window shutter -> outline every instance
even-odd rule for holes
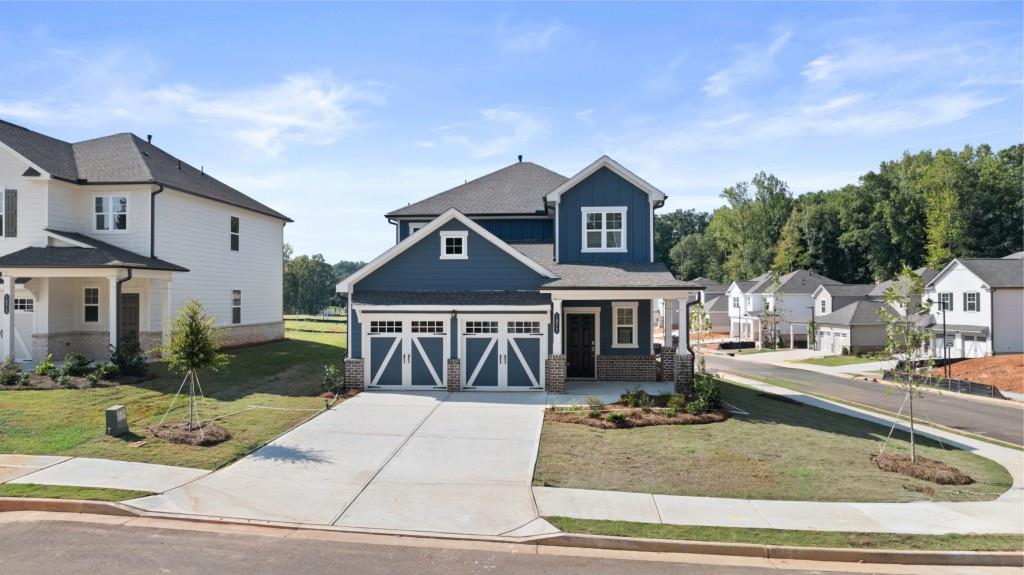
[[[17,190],[11,189],[6,189],[4,196],[4,237],[17,237]]]
[[[968,294],[965,292],[963,295],[963,305],[962,309],[965,311],[969,311],[968,302]]]

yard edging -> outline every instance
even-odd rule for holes
[[[122,503],[80,500],[0,497],[0,513],[26,511],[102,515],[144,519],[157,519],[231,527],[245,526],[294,531],[383,535],[422,539],[436,539],[448,541],[483,542],[540,546],[663,553],[698,554],[755,558],[879,564],[1014,567],[1024,566],[1024,552],[1008,552],[877,550],[803,547],[636,538],[566,533],[524,537],[480,536],[444,533],[415,532],[299,524],[183,515],[145,511]]]

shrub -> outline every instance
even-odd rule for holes
[[[590,396],[586,398],[589,409],[589,413],[590,417],[596,418],[600,417],[603,410],[604,405],[600,398],[594,396]]]
[[[121,339],[117,346],[111,348],[110,361],[116,368],[118,373],[133,376],[143,376],[147,374],[148,370],[146,359],[140,344],[137,338],[129,336]]]
[[[65,356],[63,360],[63,364],[60,370],[60,375],[71,377],[78,377],[87,375],[91,370],[91,360],[80,354],[71,353]]]
[[[620,396],[620,401],[627,407],[637,407],[642,397],[649,397],[649,395],[641,386],[637,385],[630,388]]]
[[[619,427],[625,426],[628,421],[626,415],[620,412],[612,412],[607,414],[606,421],[615,425]]]
[[[119,373],[118,367],[112,362],[108,361],[98,365],[93,371],[86,376],[92,385],[96,385],[101,381],[110,379]]]
[[[684,395],[680,394],[672,394],[668,399],[666,403],[667,408],[676,412],[680,410],[685,409],[686,399]]]
[[[695,374],[694,383],[694,393],[695,399],[702,401],[707,405],[707,409],[717,409],[721,407],[721,392],[717,381],[712,377],[706,374]]]
[[[703,399],[698,398],[686,404],[685,408],[687,412],[693,415],[699,415],[709,410],[708,403]]]
[[[17,365],[12,359],[8,358],[3,361],[0,365],[0,385],[5,386],[14,386],[22,383],[22,374],[19,367]]]
[[[53,361],[53,354],[48,354],[44,360],[38,364],[36,366],[34,370],[35,374],[45,377],[52,377],[57,373],[57,368]]]
[[[323,366],[321,382],[321,388],[325,391],[330,391],[336,388],[342,381],[342,375],[337,365],[329,364]]]
[[[637,395],[636,405],[640,408],[643,413],[650,413],[652,410],[655,401],[653,397],[646,393],[644,393],[638,396]]]
[[[66,387],[70,386],[71,381],[71,377],[68,373],[60,372],[54,379],[55,383],[62,387]]]

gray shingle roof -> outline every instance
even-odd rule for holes
[[[842,285],[842,283],[827,277],[808,270],[801,269],[779,276],[779,289],[785,294],[812,294],[820,285]],[[763,274],[754,279],[758,282],[748,290],[743,292],[758,293],[773,293],[777,290],[770,274]]]
[[[1017,251],[1019,252],[1015,252],[1003,257],[1002,259],[1024,259],[1024,251]]]
[[[896,282],[893,278],[879,283],[867,294],[871,297],[884,297],[887,290]],[[939,272],[939,269],[924,267],[913,270],[913,272],[920,276],[926,286]]]
[[[550,296],[534,291],[394,291],[377,291],[373,290],[363,291],[356,290],[352,296],[355,303],[375,305],[542,305],[550,303]]]
[[[28,247],[0,257],[0,268],[125,268],[170,271],[187,272],[188,269],[157,258],[150,258],[112,245],[81,234],[50,229],[46,230],[71,241],[91,246],[87,248],[79,247]]]
[[[728,297],[722,295],[708,299],[704,305],[705,310],[709,312],[728,312]]]
[[[580,264],[563,264],[554,262],[553,244],[512,244],[513,247],[555,274],[559,278],[544,284],[543,288],[629,288],[652,289],[656,288],[679,289],[702,289],[699,286],[675,279],[662,262],[644,263],[626,263],[610,265]]]
[[[873,284],[860,284],[838,285],[827,285],[823,286],[828,293],[835,297],[848,297],[867,296],[876,286]]]
[[[81,184],[123,183],[160,184],[180,191],[236,206],[288,221],[288,217],[193,167],[133,134],[122,133],[71,144],[4,121],[0,120],[0,141],[57,178]]]
[[[708,294],[724,294],[728,288],[729,285],[716,282],[707,278],[699,277],[698,278],[687,280],[687,283],[704,287],[704,291],[706,298]]]
[[[815,323],[821,325],[844,326],[867,325],[881,325],[885,323],[879,314],[880,310],[886,309],[893,314],[897,313],[894,309],[883,302],[875,300],[858,300],[828,314],[815,318]]]
[[[1019,288],[1024,287],[1024,259],[1007,259],[1001,258],[997,259],[979,258],[961,258],[957,260],[992,288]]]
[[[390,212],[387,216],[436,216],[454,207],[467,216],[486,215],[544,215],[546,211],[544,196],[565,181],[566,177],[531,162],[519,162],[422,200]]]

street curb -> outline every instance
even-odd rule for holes
[[[506,544],[659,553],[698,554],[754,558],[878,564],[1007,567],[1024,567],[1024,553],[1016,552],[925,551],[824,548],[638,538],[583,534],[563,533],[525,537],[479,536],[458,534],[399,531],[318,526],[148,512],[121,503],[63,499],[0,497],[0,512],[32,511],[73,513],[156,519],[230,526],[246,526],[295,531],[320,531],[326,533],[348,533],[483,543],[502,543]]]

